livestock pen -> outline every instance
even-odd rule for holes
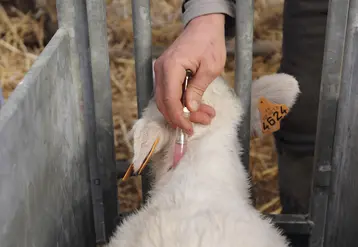
[[[16,10],[1,10],[2,53],[1,81],[7,101],[0,111],[0,154],[1,170],[0,224],[3,230],[0,236],[2,246],[24,246],[34,244],[38,246],[82,246],[105,242],[114,227],[117,214],[117,186],[115,161],[130,159],[131,145],[124,136],[137,116],[137,105],[139,110],[145,105],[150,89],[152,56],[156,49],[150,50],[152,43],[157,45],[159,51],[176,37],[182,26],[178,22],[181,1],[153,1],[152,6],[153,17],[162,11],[161,19],[140,18],[140,10],[149,13],[149,1],[133,1],[137,11],[137,32],[152,26],[152,32],[147,31],[136,44],[133,39],[130,1],[115,1],[108,2],[107,21],[104,1],[75,1],[63,0],[58,2],[59,29],[45,48],[41,42],[45,36],[41,28],[44,19],[33,21],[31,16]],[[357,87],[355,82],[356,54],[357,24],[356,1],[340,1],[339,11],[330,11],[322,84],[319,129],[317,136],[316,165],[317,174],[314,185],[312,211],[308,216],[275,216],[276,221],[288,231],[312,234],[311,246],[332,246],[336,243],[347,244],[354,240],[354,219],[339,213],[339,208],[353,209],[357,202],[356,195],[352,194],[355,187],[353,163],[358,161],[352,149],[357,142],[356,133],[357,121],[353,114],[356,104]],[[276,214],[281,211],[277,197],[275,155],[272,149],[272,139],[268,136],[263,144],[251,139],[250,163],[257,166],[249,166],[255,185],[256,207],[263,212]],[[271,39],[268,54],[253,57],[252,77],[272,72],[278,68],[280,53],[276,43],[280,41],[280,1],[269,13],[260,8],[260,1],[255,2],[255,12],[250,12],[251,2],[243,1],[247,6],[238,11],[247,11],[255,21],[255,29],[245,31],[254,31],[253,40]],[[238,59],[245,59],[247,67],[237,68],[244,80],[240,85],[249,85],[251,72],[250,60],[251,40],[249,34],[249,39],[241,41],[240,48],[246,47],[245,54],[239,53]],[[126,197],[130,194],[134,199],[127,211],[139,206],[141,199],[141,188],[132,193],[124,193],[125,184],[119,184],[119,210],[124,211]],[[228,61],[225,76],[234,84],[234,69],[236,65],[232,56]],[[146,70],[144,76],[136,76],[132,50],[136,50],[137,71]],[[331,9],[337,8],[337,1],[331,0]],[[40,44],[29,46],[24,45],[30,41]],[[118,172],[126,168],[125,164],[117,167]],[[13,230],[17,227],[22,230],[14,235]],[[338,226],[346,231],[335,232]],[[135,95],[138,88],[138,106]],[[149,89],[141,92],[145,84]],[[347,197],[355,201],[347,203]],[[329,197],[332,187],[334,193]],[[231,56],[235,49],[232,45]]]

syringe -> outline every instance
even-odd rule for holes
[[[174,157],[173,164],[172,168],[175,168],[178,163],[185,153],[187,148],[187,135],[181,128],[177,127],[176,132],[176,138],[174,146]],[[190,79],[192,75],[192,71],[190,70],[186,70],[186,76],[182,86],[182,96],[181,101],[183,105],[183,110],[185,118],[189,118],[190,112],[185,105],[184,95],[188,85],[189,79]]]

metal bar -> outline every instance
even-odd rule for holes
[[[253,12],[254,14],[253,0],[236,0],[236,25],[235,46],[236,60],[235,83],[235,90],[239,97],[242,103],[243,109],[245,113],[239,132],[239,137],[243,147],[243,151],[242,158],[244,166],[248,169],[249,165],[250,137],[250,122],[251,92],[252,72],[253,40]]]
[[[358,224],[358,218],[354,216],[358,207],[358,182],[357,178],[358,170],[358,130],[358,50],[358,0],[350,0],[345,42],[342,73],[342,80],[338,102],[338,107],[335,134],[335,140],[333,149],[331,191],[328,203],[327,218],[324,247],[345,246],[357,246]],[[342,8],[342,1],[340,1],[339,8]],[[338,8],[333,11],[339,11]]]
[[[323,63],[319,106],[315,149],[314,166],[314,174],[312,184],[312,190],[310,210],[310,218],[314,223],[310,240],[310,247],[320,247],[324,246],[324,235],[326,224],[327,205],[329,194],[330,179],[332,171],[332,159],[334,144],[334,134],[336,123],[336,116],[341,80],[345,34],[347,17],[349,5],[349,0],[330,0],[327,21],[325,49]]]
[[[258,40],[260,41],[255,41],[253,44],[252,53],[253,57],[258,56],[267,56],[273,54],[277,50],[280,45],[280,43],[275,41],[265,40]],[[152,54],[153,58],[157,58],[161,56],[168,47],[154,45],[152,48]],[[227,56],[235,56],[235,45],[233,45],[229,42],[226,42],[226,50]],[[119,50],[113,50],[112,53],[121,53],[121,51]],[[131,53],[127,53],[129,54],[123,54],[126,55],[131,55]]]
[[[86,0],[57,0],[57,6],[59,27],[68,30],[70,38],[70,48],[71,70],[74,81],[78,82],[81,88],[81,93],[80,97],[84,113],[84,121],[86,140],[86,148],[87,162],[89,171],[92,204],[93,208],[94,222],[97,243],[102,243],[106,241],[103,199],[101,183],[101,176],[98,164],[97,149],[96,122],[93,86],[89,49],[90,51],[86,6]]]
[[[271,218],[273,222],[285,232],[285,234],[295,234],[295,235],[299,234],[299,235],[303,234],[307,235],[311,233],[313,222],[309,220],[307,215],[301,215],[279,214],[268,214],[270,215],[266,215]]]
[[[4,99],[2,89],[0,86],[0,110],[1,108],[5,102]]]
[[[103,193],[104,218],[105,222],[106,239],[107,242],[115,229],[116,225],[115,219],[118,213],[117,186],[117,181],[115,160],[113,122],[112,109],[112,91],[110,77],[109,55],[108,48],[107,32],[106,9],[105,1],[91,0],[87,0],[87,12],[89,32],[89,40],[91,61],[92,77],[94,93],[96,125],[96,132],[98,164],[101,174],[101,185]],[[103,213],[100,210],[99,214]]]
[[[136,82],[137,99],[138,109],[138,118],[140,118],[142,114],[143,109],[147,106],[152,96],[153,92],[153,83],[152,60],[152,41],[150,7],[150,0],[132,0],[132,18],[134,34],[134,48],[135,60]]]
[[[132,18],[134,34],[134,46],[135,60],[136,82],[137,101],[138,113],[138,119],[142,116],[143,109],[148,105],[153,93],[153,80],[152,57],[152,34],[150,10],[150,0],[132,0]],[[150,188],[150,179],[147,166],[142,173],[142,181],[143,201],[147,201],[148,192]]]

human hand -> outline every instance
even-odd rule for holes
[[[165,118],[172,126],[181,128],[190,135],[193,135],[192,123],[209,124],[215,115],[215,110],[211,107],[201,103],[201,99],[204,92],[208,86],[223,70],[225,65],[226,59],[225,32],[224,28],[225,18],[223,14],[211,14],[198,17],[189,22],[189,23],[179,37],[173,43],[156,61],[154,65],[154,69],[156,81],[155,86],[156,102],[159,110]],[[182,103],[181,105],[182,86],[186,73],[186,69],[190,69],[194,74],[188,85],[185,95],[185,104],[191,113],[189,120],[184,117]]]

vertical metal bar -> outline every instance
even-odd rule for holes
[[[114,230],[116,225],[115,219],[118,215],[117,182],[115,159],[112,108],[112,91],[110,77],[109,55],[108,48],[107,32],[106,9],[105,1],[91,0],[87,0],[87,12],[89,32],[89,40],[91,61],[92,77],[94,92],[96,127],[96,132],[98,164],[101,174],[101,185],[103,193],[104,218],[105,222],[106,237],[108,241]]]
[[[138,118],[142,117],[142,111],[148,104],[153,93],[153,83],[152,60],[152,35],[150,9],[150,0],[132,0],[132,18],[134,34],[135,67],[136,75],[137,106],[138,108]],[[142,178],[142,186],[143,200],[146,201],[149,189],[150,189],[150,182],[147,169],[144,170]]]
[[[310,210],[310,218],[314,223],[310,239],[310,247],[322,247],[324,244],[324,235],[326,224],[327,205],[331,180],[330,179],[332,171],[332,158],[335,140],[334,135],[336,124],[336,115],[342,75],[343,55],[346,26],[349,4],[349,0],[330,0],[327,21],[325,50],[324,55],[321,82],[320,99],[319,104],[314,163],[314,173],[312,185],[312,192]]]
[[[106,237],[104,219],[104,212],[102,190],[100,181],[101,179],[98,163],[97,151],[96,124],[93,85],[90,61],[89,46],[89,38],[86,5],[86,0],[57,0],[57,7],[59,27],[68,31],[70,37],[71,63],[71,70],[74,82],[80,87],[81,95],[79,96],[82,101],[82,105],[84,113],[84,117],[83,122],[85,130],[86,151],[86,155],[88,166],[88,171],[90,179],[89,184],[91,191],[91,196],[94,218],[94,226],[96,234],[96,242],[101,243],[106,242]]]
[[[236,57],[235,90],[239,97],[242,103],[244,112],[245,112],[244,118],[239,131],[239,137],[243,146],[243,154],[242,158],[244,166],[248,169],[249,167],[250,135],[250,123],[251,93],[252,71],[253,26],[253,12],[254,14],[253,0],[236,0],[236,36],[235,51]]]
[[[0,89],[0,110],[3,104],[4,104],[4,100],[1,86]]]
[[[358,182],[357,178],[358,170],[358,113],[358,33],[358,0],[350,0],[345,42],[342,73],[342,82],[340,88],[335,134],[335,140],[333,150],[332,166],[331,191],[328,203],[327,222],[324,247],[344,246],[357,246],[358,224],[358,218],[354,216],[358,207]],[[340,1],[339,8],[342,8],[342,1]],[[339,11],[338,8],[333,11]]]
[[[152,35],[150,9],[150,0],[132,0],[132,18],[134,34],[134,44],[135,60],[136,82],[137,99],[138,109],[138,118],[140,118],[143,110],[148,104],[152,96],[153,90],[153,83],[152,60]]]

